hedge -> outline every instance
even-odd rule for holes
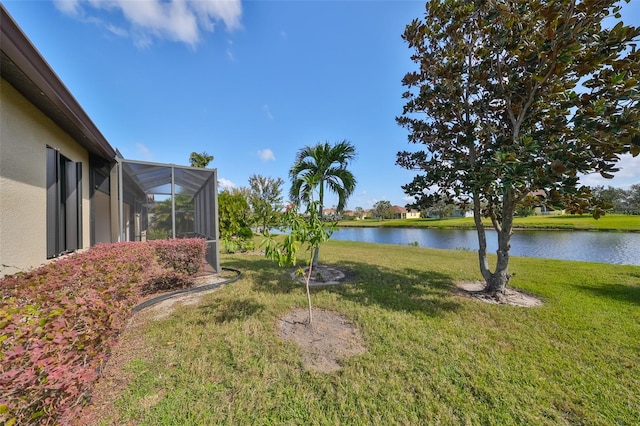
[[[189,286],[200,271],[205,256],[206,244],[202,239],[179,239],[97,245],[86,251],[68,256],[27,273],[20,273],[0,279],[0,424],[35,424],[42,425],[78,423],[82,406],[89,400],[91,389],[133,307],[146,295],[159,291]]]

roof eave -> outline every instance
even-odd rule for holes
[[[115,158],[116,152],[85,112],[77,101],[8,13],[0,2],[0,49],[3,53],[0,71],[5,79],[11,84],[26,98],[42,111],[89,152],[110,160]],[[7,70],[14,64],[25,79],[15,79]],[[13,64],[6,63],[5,55]]]

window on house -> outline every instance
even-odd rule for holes
[[[76,250],[82,246],[82,196],[81,191],[82,163],[71,161],[54,148],[47,147],[46,181],[47,187],[47,258],[55,257],[62,254]]]

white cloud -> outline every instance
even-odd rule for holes
[[[68,15],[73,16],[79,16],[81,12],[80,0],[54,0],[55,6],[62,12]]]
[[[163,38],[184,43],[195,46],[199,40],[202,31],[214,31],[216,22],[223,22],[228,31],[235,30],[241,27],[240,20],[242,13],[242,8],[240,0],[227,0],[223,1],[211,0],[143,0],[139,1],[131,0],[54,0],[56,7],[63,13],[78,19],[103,25],[111,31],[112,24],[106,24],[92,16],[97,10],[120,11],[130,26],[129,33],[137,46],[147,46],[152,43],[154,38]]]
[[[220,189],[220,190],[227,189],[237,188],[237,185],[231,181],[227,179],[223,178],[219,178],[218,181],[218,185]]]
[[[143,144],[141,143],[137,143],[135,144],[137,155],[137,157],[147,161],[153,160],[153,154],[150,149]]]
[[[109,25],[106,25],[106,29],[110,31],[113,34],[120,37],[127,37],[129,34],[127,30],[123,28],[111,24],[107,24]]]
[[[226,52],[228,59],[232,61],[233,62],[235,62],[235,57],[233,53],[232,47],[233,45],[233,41],[229,39],[228,41],[227,39],[227,47],[228,45]]]
[[[258,154],[259,158],[263,161],[275,161],[275,157],[274,154],[271,149],[266,148],[262,150],[258,150]]]
[[[269,104],[265,104],[264,106],[263,104],[263,109],[268,119],[269,118],[271,120],[275,119],[274,118],[273,114],[272,114],[268,105]]]
[[[592,186],[609,186],[627,189],[633,184],[640,183],[640,156],[633,157],[629,153],[621,156],[620,160],[617,165],[620,170],[614,174],[614,178],[610,179],[603,178],[600,174],[594,173],[580,176],[580,182],[585,185]]]

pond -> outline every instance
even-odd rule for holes
[[[619,264],[640,265],[640,233],[619,232],[551,231],[515,231],[512,237],[510,255],[521,256]],[[331,239],[378,243],[407,245],[416,243],[421,247],[477,251],[478,245],[476,230],[449,230],[414,228],[339,228],[332,235]],[[497,249],[497,234],[492,230],[487,230],[488,253],[495,253]]]

